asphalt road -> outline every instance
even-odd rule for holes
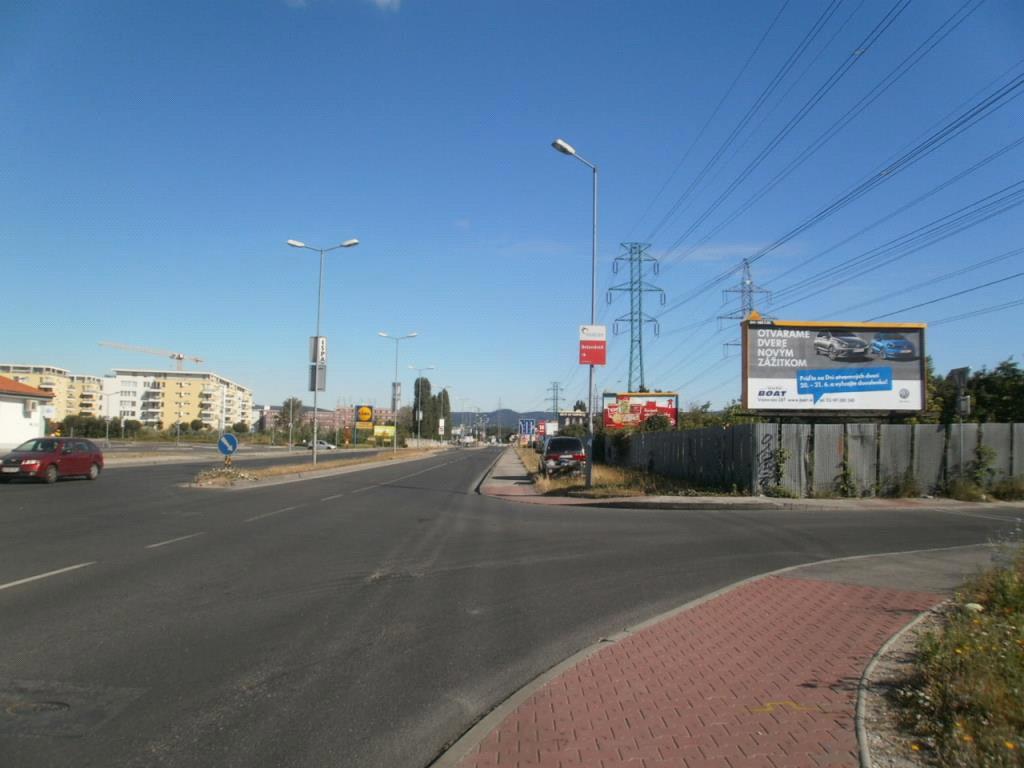
[[[499,451],[486,449],[440,453],[419,461],[249,491],[189,490],[176,485],[182,465],[111,469],[98,480],[0,486],[0,760],[4,768],[27,766],[424,766],[482,715],[531,678],[597,639],[739,579],[788,565],[841,556],[982,543],[1014,527],[997,513],[899,512],[649,511],[528,506],[478,496],[472,490]]]

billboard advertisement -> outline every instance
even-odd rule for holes
[[[742,323],[743,363],[743,404],[746,409],[776,411],[921,411],[925,405],[925,323],[812,322],[751,319]]]
[[[675,428],[678,422],[678,393],[669,392],[613,393],[605,392],[603,396],[603,421],[605,429],[618,429],[639,428],[647,418],[655,414],[664,414]]]

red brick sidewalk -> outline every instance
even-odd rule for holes
[[[459,763],[460,767],[513,766],[548,768],[678,767],[683,768],[806,768],[859,765],[854,719],[858,681],[871,656],[902,626],[943,599],[940,595],[774,576],[750,582],[607,646],[553,680],[528,698]]]

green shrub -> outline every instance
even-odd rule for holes
[[[954,499],[965,501],[985,501],[987,498],[984,489],[971,480],[963,477],[957,477],[952,479],[947,483],[946,490],[946,495]]]
[[[1006,501],[1024,500],[1024,478],[1020,477],[1010,477],[1001,480],[996,483],[992,490],[992,495],[1001,500]]]

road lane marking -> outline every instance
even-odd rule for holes
[[[321,499],[321,502],[325,502],[339,498],[345,495],[344,493],[340,493],[338,494],[326,497]]]
[[[292,506],[259,515],[246,519],[244,522],[248,523],[275,515],[299,508],[296,506]]]
[[[163,541],[145,546],[144,548],[151,549],[160,547],[199,536],[204,535],[204,531],[195,533]]]
[[[465,459],[457,459],[456,461],[448,462],[431,467],[409,474],[402,476],[386,482],[365,487],[352,491],[352,493],[359,493],[377,488],[386,487],[402,481],[449,465]]]
[[[8,583],[0,585],[0,591],[38,580],[90,566],[96,564],[97,561],[90,561],[55,570]]]

